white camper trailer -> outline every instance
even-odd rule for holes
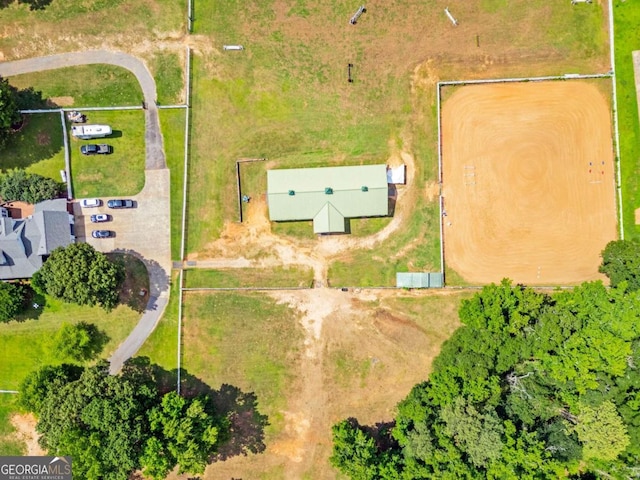
[[[82,139],[89,139],[106,137],[112,134],[112,130],[110,126],[106,125],[79,125],[77,126],[72,126],[72,135],[77,138]]]

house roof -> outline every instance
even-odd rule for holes
[[[42,265],[45,256],[50,254],[55,248],[69,245],[72,241],[72,237],[70,224],[74,222],[66,210],[66,200],[62,199],[62,201],[47,205],[37,204],[33,215],[25,219],[0,218],[0,279],[30,278]],[[50,206],[54,210],[47,210]]]
[[[359,166],[271,170],[267,172],[268,191],[267,195],[270,219],[276,221],[314,220],[314,233],[345,232],[345,218],[380,216],[388,216],[388,188],[385,164]]]

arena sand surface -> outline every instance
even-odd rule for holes
[[[443,220],[445,263],[467,282],[480,284],[499,281],[504,277],[529,285],[572,284],[604,277],[598,273],[601,251],[609,241],[617,238],[614,187],[614,171],[610,107],[604,96],[592,82],[573,81],[461,86],[445,101],[442,111],[442,139],[444,215]]]

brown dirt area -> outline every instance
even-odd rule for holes
[[[442,113],[443,159],[443,192],[446,215],[444,223],[445,263],[470,283],[498,282],[503,277],[527,284],[570,284],[602,278],[598,271],[601,251],[608,242],[616,238],[616,219],[614,193],[614,171],[610,107],[595,85],[580,81],[465,86],[459,89],[445,102]]]
[[[24,442],[26,447],[25,454],[27,456],[42,456],[46,455],[46,451],[42,449],[38,443],[39,436],[36,431],[35,428],[37,421],[33,414],[26,414],[20,415],[16,414],[10,417],[11,424],[15,427],[16,431],[13,435],[18,440]]]
[[[239,478],[334,479],[339,475],[327,461],[331,453],[331,426],[345,417],[357,417],[363,425],[392,421],[396,404],[403,399],[414,385],[427,377],[433,357],[439,352],[441,344],[459,325],[456,314],[460,299],[470,293],[445,291],[411,291],[362,290],[343,292],[333,289],[314,289],[302,291],[274,292],[269,296],[301,313],[298,317],[305,333],[301,353],[294,367],[296,373],[286,389],[288,399],[286,409],[281,412],[285,426],[267,445],[266,451],[259,455],[237,457],[208,466],[203,479]],[[412,305],[423,313],[418,320],[399,302],[413,299],[427,304],[433,309],[424,309],[421,302]]]

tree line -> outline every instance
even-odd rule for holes
[[[463,301],[458,312],[463,325],[443,346],[428,380],[417,385],[398,406],[393,425],[386,429],[374,429],[361,425],[353,418],[334,424],[332,464],[352,479],[385,479],[389,480],[452,479],[637,478],[640,460],[640,285],[637,266],[640,258],[638,243],[617,240],[609,244],[603,253],[602,272],[609,276],[613,287],[607,288],[600,282],[588,282],[569,290],[547,294],[504,280],[498,285],[487,286],[472,298]]]
[[[130,477],[133,472],[141,470],[147,478],[162,479],[177,466],[179,473],[202,474],[211,456],[229,436],[229,419],[215,411],[210,398],[205,395],[187,398],[174,392],[164,393],[159,390],[153,367],[147,362],[127,362],[120,375],[110,375],[108,363],[100,360],[96,365],[86,368],[69,364],[43,367],[27,376],[20,388],[19,402],[23,408],[36,414],[38,421],[36,428],[41,435],[39,442],[49,455],[72,456],[74,477],[89,480],[119,480]]]

